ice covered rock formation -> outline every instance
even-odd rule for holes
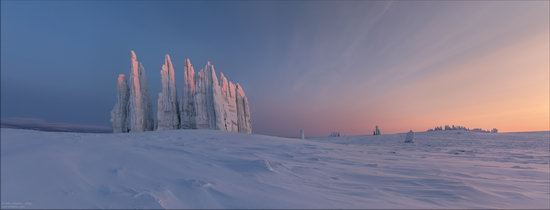
[[[248,101],[241,86],[230,81],[221,72],[219,80],[214,67],[209,61],[204,68],[200,70],[196,77],[192,78],[191,75],[194,75],[194,71],[188,60],[186,62],[184,94],[182,98],[183,105],[181,113],[182,125],[188,125],[188,127],[202,129],[216,129],[235,132],[248,133],[252,132]]]
[[[158,97],[156,130],[185,129],[215,129],[234,132],[252,133],[251,118],[248,100],[241,85],[233,83],[222,72],[218,78],[214,66],[209,62],[196,74],[189,58],[185,60],[182,95],[178,99],[175,72],[170,56],[166,55],[160,72],[161,78],[162,90]],[[112,112],[113,132],[138,132],[151,130],[155,128],[143,65],[138,62],[136,54],[131,50],[131,66],[129,87],[126,86],[124,75],[119,76],[118,93],[119,100]],[[129,92],[128,100],[124,100],[123,94],[128,92],[124,92],[124,85]],[[118,105],[126,103],[126,112],[123,105]]]
[[[160,73],[161,74],[162,92],[158,95],[157,118],[157,130],[165,130],[178,129],[180,124],[177,96],[174,69],[169,55],[167,54],[165,57],[165,63],[162,65]]]
[[[153,130],[154,126],[154,122],[152,110],[151,101],[149,97],[147,84],[146,77],[144,69],[142,65],[137,59],[137,57],[134,51],[131,51],[131,60],[130,83],[129,111],[129,132],[140,132],[144,131]]]
[[[119,74],[117,81],[117,101],[114,107],[111,112],[111,120],[114,133],[128,132],[128,119],[129,93],[129,89],[124,74]]]

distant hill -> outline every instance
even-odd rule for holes
[[[112,129],[108,127],[103,126],[87,125],[83,125],[66,123],[52,122],[48,122],[44,120],[39,119],[21,118],[10,118],[6,119],[0,119],[0,127],[5,128],[25,129],[45,131],[66,132],[89,133],[111,133]]]

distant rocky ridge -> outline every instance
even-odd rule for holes
[[[138,60],[135,52],[131,50],[131,66],[129,83],[124,74],[119,74],[117,82],[117,101],[111,113],[112,128],[114,133],[135,132],[154,130],[193,129],[214,129],[244,133],[252,132],[248,100],[242,87],[228,80],[222,72],[218,78],[214,66],[209,62],[196,74],[190,59],[185,60],[183,92],[178,97],[174,67],[168,54],[165,57],[165,61],[160,70],[162,89],[157,100],[157,121],[154,121],[152,108],[147,86],[145,72],[143,66]]]

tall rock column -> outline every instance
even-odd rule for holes
[[[129,95],[129,89],[124,74],[119,74],[117,81],[117,101],[111,112],[111,121],[114,133],[123,133],[128,132],[128,117]]]
[[[145,72],[142,64],[138,62],[137,57],[134,51],[131,51],[131,62],[130,77],[130,81],[129,114],[129,128],[130,132],[139,132],[153,130],[154,126],[154,122],[151,103],[148,91]]]
[[[227,79],[223,73],[220,73],[220,86],[222,98],[222,112],[220,116],[223,123],[220,129],[223,130],[235,132],[238,132],[238,121],[236,99],[236,88],[235,84],[231,82]]]
[[[177,100],[177,96],[175,80],[175,75],[173,66],[169,55],[167,54],[165,57],[165,61],[161,68],[160,74],[161,74],[162,91],[158,96],[157,119],[157,130],[170,130],[179,128],[179,114]]]
[[[225,126],[224,118],[223,113],[224,115],[224,101],[220,84],[214,66],[208,62],[206,69],[209,74],[210,74],[211,78],[211,85],[212,90],[211,97],[211,104],[213,111],[211,115],[209,116],[210,120],[210,126],[212,129],[227,130]]]
[[[236,86],[236,103],[237,107],[238,127],[238,132],[243,133],[250,133],[252,132],[249,106],[247,98],[245,95],[244,91],[241,86],[238,84]]]
[[[183,129],[192,129],[196,128],[196,117],[195,102],[194,97],[196,89],[195,80],[195,72],[190,60],[188,57],[185,61],[184,80],[184,85],[183,90],[182,97],[180,101],[180,127]]]
[[[217,118],[217,113],[219,113],[219,107],[220,89],[215,71],[213,66],[208,62],[203,70],[202,68],[196,78],[197,86],[195,96],[194,101],[195,99],[196,121],[196,127],[199,129],[219,129],[218,125],[221,124]]]
[[[195,124],[197,129],[206,129],[210,128],[209,123],[207,111],[206,99],[207,91],[207,84],[208,82],[205,76],[205,72],[202,68],[197,75],[195,79],[196,83],[196,90],[194,96],[194,100],[195,114]]]

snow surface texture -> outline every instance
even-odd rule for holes
[[[160,70],[162,90],[158,98],[157,123],[156,130],[191,129],[213,129],[236,132],[247,133],[252,133],[251,118],[248,100],[241,85],[229,81],[222,72],[218,80],[214,66],[209,62],[196,75],[190,60],[185,59],[184,81],[183,92],[178,102],[174,69],[169,55],[165,55],[165,61]],[[117,80],[118,100],[113,110],[111,116],[114,133],[153,130],[153,122],[151,107],[148,95],[144,69],[137,59],[135,52],[131,51],[130,96],[126,101],[124,97],[124,75]],[[129,102],[129,109],[128,114],[124,114],[122,108]],[[129,120],[129,126],[123,124],[125,115]]]
[[[415,144],[404,143],[405,134],[326,138],[301,140],[260,135],[249,135],[211,130],[175,130],[156,132],[104,134],[61,133],[1,128],[1,204],[20,203],[27,208],[198,208],[550,208],[549,132],[497,134],[458,132],[441,132],[415,133]]]

